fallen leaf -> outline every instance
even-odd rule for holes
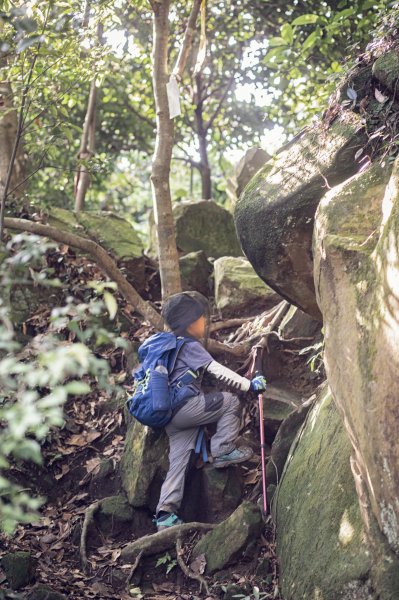
[[[357,97],[357,92],[352,87],[348,87],[346,92],[349,99],[353,101],[356,101]]]
[[[380,91],[376,88],[374,92],[375,97],[378,102],[383,104],[384,103],[388,100],[388,96],[386,96]]]
[[[166,582],[159,584],[153,583],[152,586],[155,592],[161,592],[159,591],[168,592],[173,592],[175,589],[175,584],[172,582]]]
[[[199,554],[190,564],[190,568],[193,572],[194,573],[202,575],[205,571],[206,565],[206,561],[205,554]]]
[[[68,445],[71,445],[81,447],[91,443],[96,439],[101,436],[101,432],[96,431],[92,431],[88,432],[85,431],[80,434],[73,435],[64,442]]]

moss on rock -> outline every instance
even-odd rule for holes
[[[204,554],[207,562],[206,571],[209,574],[222,569],[229,564],[239,559],[242,554],[250,543],[255,542],[262,530],[262,517],[259,507],[245,500],[231,515],[230,517],[221,523],[214,529],[205,535],[195,546],[193,552],[194,557]]]
[[[350,464],[351,446],[330,393],[327,388],[319,400],[309,413],[304,427],[291,453],[276,496],[277,549],[281,572],[281,588],[285,600],[306,600],[313,598],[332,600],[342,597],[342,590],[351,582],[368,579],[371,563]]]
[[[316,302],[314,287],[312,255],[311,251],[314,217],[318,203],[326,191],[326,182],[332,187],[357,171],[358,165],[354,159],[357,149],[366,142],[359,117],[348,111],[333,123],[327,133],[323,126],[316,127],[301,136],[294,144],[290,144],[260,170],[245,188],[235,207],[235,218],[238,235],[244,252],[260,277],[285,298],[316,318],[322,318]]]
[[[375,78],[377,79],[392,92],[394,91],[399,95],[399,89],[396,90],[399,77],[399,51],[395,49],[381,55],[375,62],[374,61],[372,72]]]
[[[142,425],[138,421],[132,420],[127,432],[121,466],[122,484],[130,504],[135,507],[149,506],[154,511],[158,500],[160,489],[168,467],[168,438],[164,431],[158,432]]]
[[[279,300],[279,296],[267,285],[260,279],[247,259],[243,257],[224,256],[214,261],[215,293],[215,299],[217,307],[225,317],[231,314],[236,314],[238,310],[256,310],[262,307],[264,309],[274,304]]]
[[[182,280],[182,284],[183,290],[191,290],[198,291],[206,296],[209,295],[210,288],[209,279],[213,269],[211,263],[207,260],[205,252],[202,250],[195,252],[191,252],[183,256],[179,260],[180,269]]]
[[[109,251],[117,258],[122,260],[141,257],[143,250],[143,245],[139,235],[128,221],[110,212],[84,212],[82,211],[77,213],[60,208],[53,208],[48,219],[50,225],[57,227],[62,230],[92,239]]]
[[[184,253],[203,250],[207,257],[217,258],[223,256],[239,256],[243,254],[237,237],[232,214],[214,201],[203,200],[195,203],[181,203],[175,206],[173,213],[175,220],[177,246]]]
[[[36,566],[36,561],[29,552],[21,551],[16,551],[18,552],[9,553],[3,556],[1,560],[1,565],[5,573],[8,583],[13,590],[17,590],[26,586],[34,579]]]

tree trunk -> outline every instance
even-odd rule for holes
[[[202,86],[202,81],[201,72],[195,76],[196,86],[196,103],[195,114],[196,130],[198,138],[200,159],[200,162],[198,166],[201,177],[201,186],[202,190],[201,194],[201,198],[207,200],[212,199],[212,190],[211,173],[208,156],[207,135],[207,129],[204,124],[203,113]]]
[[[96,105],[97,95],[97,91],[95,83],[96,77],[91,81],[87,110],[84,123],[80,148],[78,158],[81,159],[89,159],[94,155],[95,149]],[[74,187],[75,195],[75,211],[84,210],[86,193],[90,185],[90,174],[86,166],[79,165],[75,178],[75,183]]]
[[[166,84],[168,80],[168,58],[169,14],[170,0],[157,1],[152,3],[153,9],[153,31],[154,35],[153,60],[153,85],[155,101],[157,130],[155,150],[153,158],[151,178],[154,206],[154,213],[157,235],[158,254],[163,300],[170,295],[181,291],[181,282],[175,234],[169,178],[174,138],[174,121],[170,119]]]
[[[0,83],[0,198],[4,193],[6,181],[17,133],[18,121],[17,111],[13,106],[13,94],[10,82],[4,81]],[[18,146],[10,181],[9,184],[8,193],[12,193],[17,196],[21,195],[24,189],[22,182],[24,179],[24,162],[21,142]]]
[[[9,169],[14,150],[18,128],[18,114],[13,101],[13,91],[9,81],[4,80],[0,82],[0,198],[3,198]],[[7,193],[12,193],[16,196],[21,195],[24,189],[25,163],[21,141],[17,147],[10,179],[8,183],[8,188]],[[7,58],[0,52],[0,69],[6,70],[7,64]],[[0,37],[4,26],[0,23]]]

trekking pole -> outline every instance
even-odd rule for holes
[[[259,417],[260,434],[261,450],[261,458],[262,480],[263,504],[263,516],[267,516],[267,502],[266,479],[265,450],[264,421],[264,412],[263,393],[258,393]],[[255,376],[262,375],[262,362],[263,346],[256,346],[255,351]]]

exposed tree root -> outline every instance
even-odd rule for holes
[[[240,326],[254,319],[251,317],[247,317],[245,318],[233,318],[221,321],[215,322],[210,325],[210,332],[213,332],[221,330]]]
[[[178,536],[176,543],[176,550],[177,562],[183,573],[189,578],[198,581],[200,585],[200,591],[201,593],[203,588],[207,596],[209,596],[209,588],[207,583],[204,577],[200,574],[194,573],[184,562],[182,554],[183,554],[181,536]]]
[[[85,511],[85,515],[83,524],[82,529],[80,543],[80,555],[82,567],[84,571],[86,571],[87,563],[87,539],[88,529],[90,525],[93,521],[95,514],[100,507],[102,501],[96,501],[89,506]]]
[[[135,572],[136,571],[142,557],[144,551],[140,551],[135,560],[129,572],[129,574],[126,581],[126,586],[127,588],[130,584]]]
[[[217,525],[197,522],[191,522],[169,528],[151,535],[144,536],[123,548],[120,555],[123,562],[131,562],[141,551],[144,556],[148,556],[163,552],[175,546],[178,538],[193,531],[209,531]]]

